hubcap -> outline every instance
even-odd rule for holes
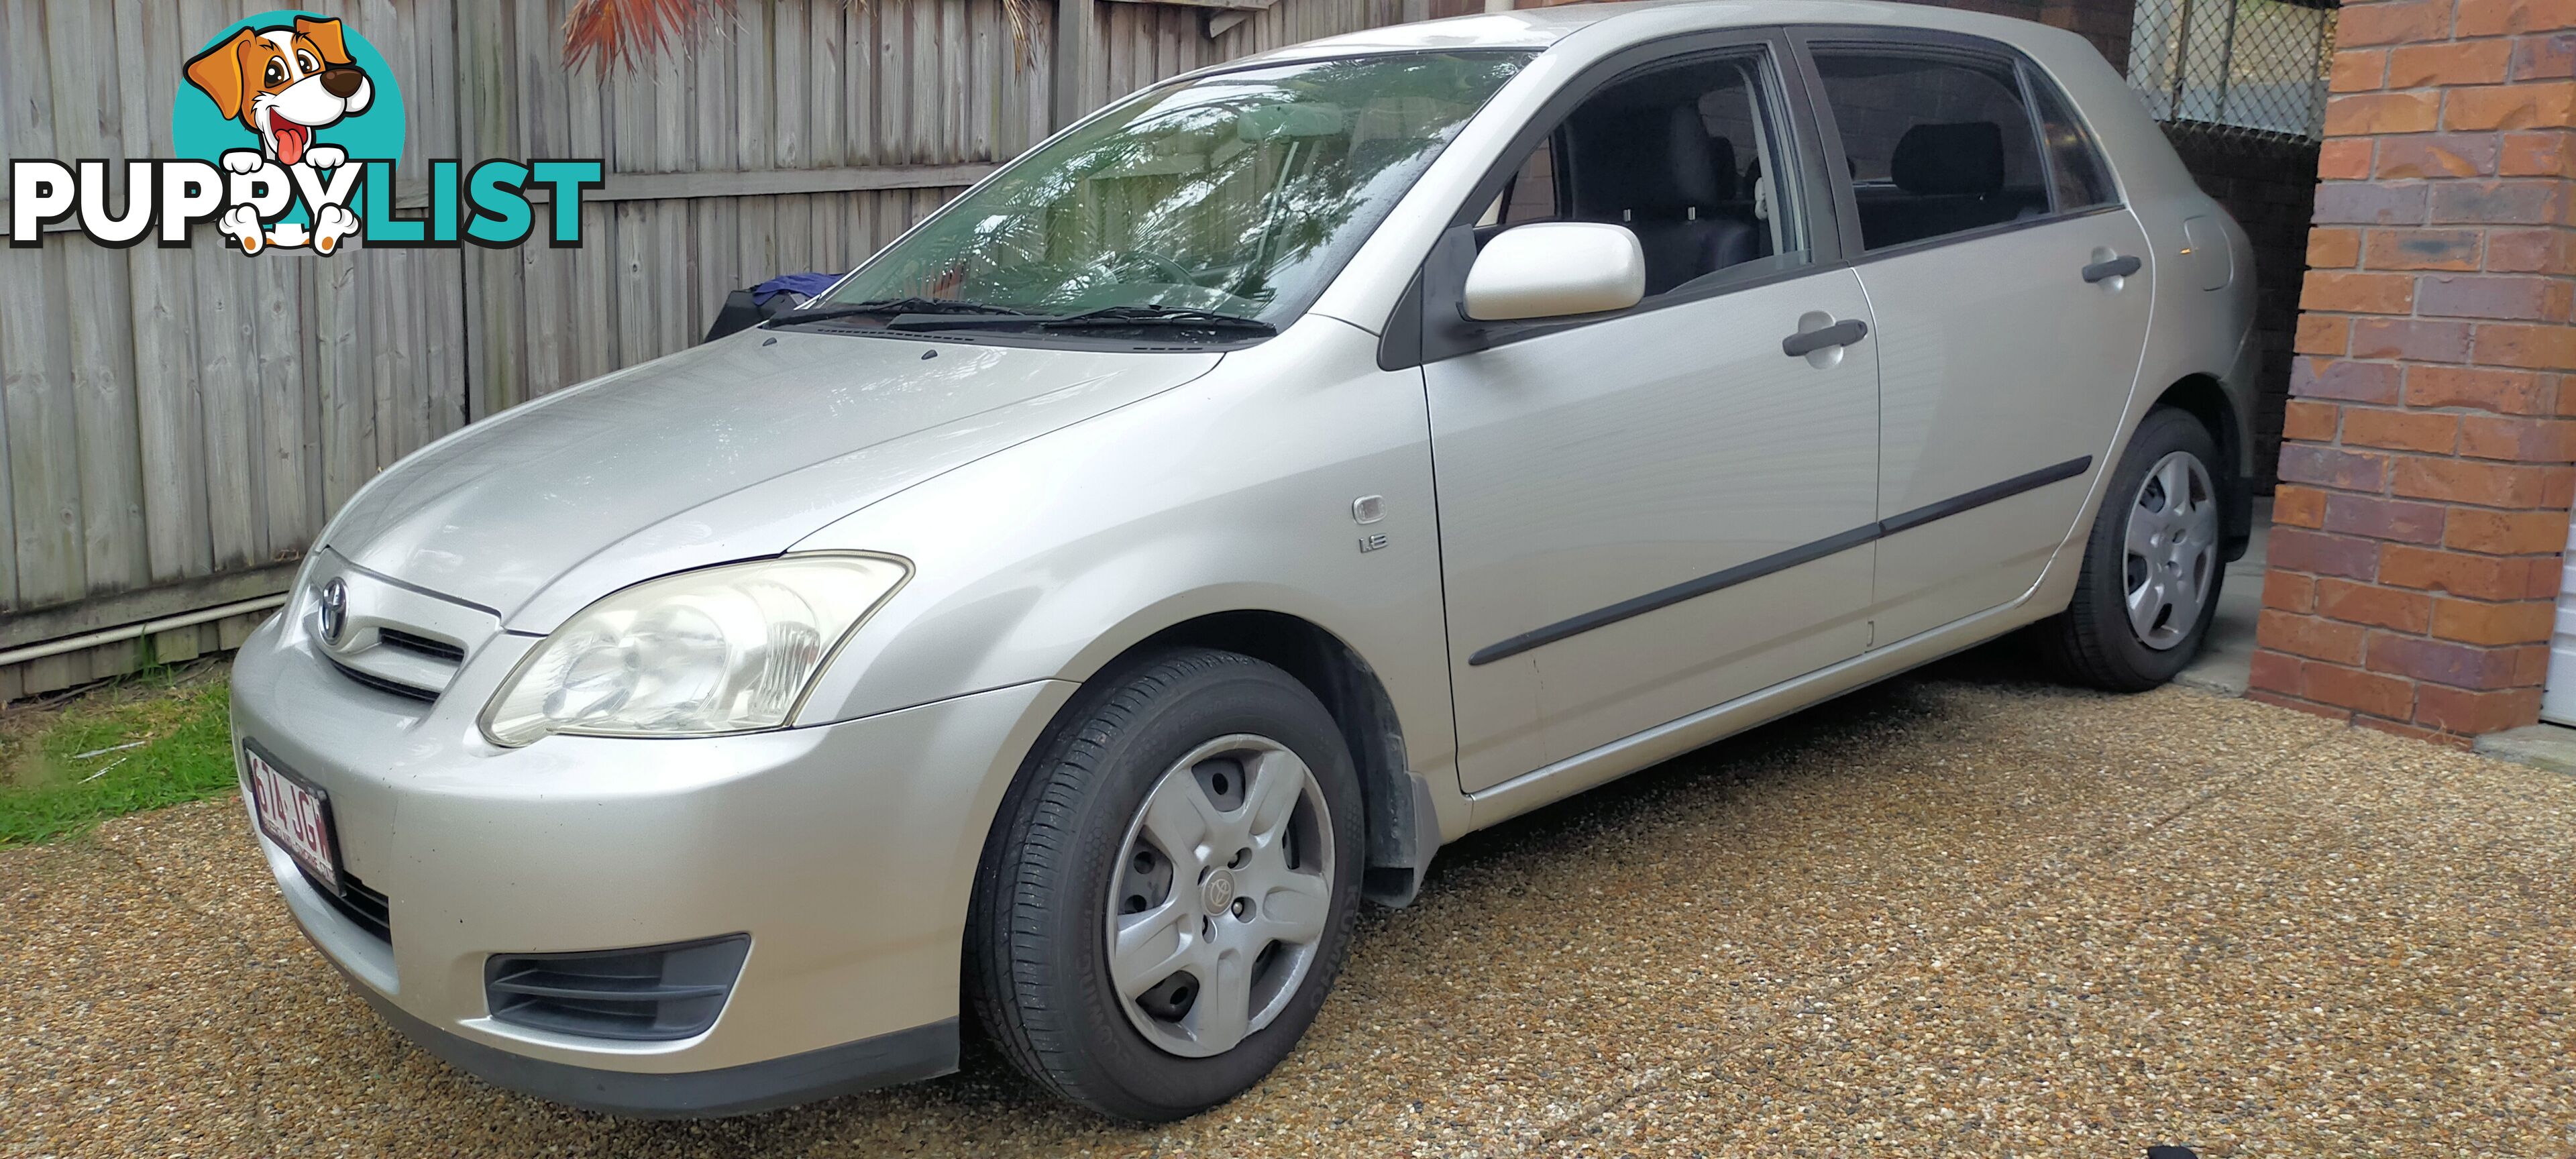
[[[1311,968],[1328,922],[1333,894],[1332,824],[1320,785],[1309,767],[1283,745],[1258,735],[1238,734],[1211,740],[1175,763],[1152,787],[1130,825],[1108,887],[1107,941],[1110,980],[1130,1021],[1154,1046],[1173,1054],[1198,1058],[1220,1054],[1266,1026],[1284,1009]]]
[[[2152,649],[2169,650],[2182,643],[2198,623],[2209,596],[2218,563],[2219,520],[2215,492],[2206,469],[2194,454],[2178,451],[2163,457],[2148,474],[2129,507],[2125,537],[2124,603],[2134,637]]]
[[[1225,870],[1217,870],[1210,873],[1202,889],[1202,910],[1210,914],[1228,912],[1236,896],[1236,883],[1232,874]]]

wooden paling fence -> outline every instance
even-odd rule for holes
[[[727,291],[785,271],[845,271],[972,182],[1079,113],[1164,77],[1309,38],[1467,10],[1462,0],[1220,0],[1190,5],[1097,0],[1028,3],[1023,44],[999,0],[738,0],[728,19],[632,71],[566,73],[559,60],[567,0],[357,0],[335,11],[384,53],[406,100],[405,182],[415,185],[429,158],[604,158],[608,184],[586,203],[583,247],[236,254],[207,227],[188,249],[104,247],[65,230],[38,247],[0,249],[0,701],[233,647],[268,612],[329,515],[376,472],[445,433],[531,398],[695,343]],[[185,59],[222,26],[271,7],[241,0],[0,0],[0,159],[172,156],[170,107]]]

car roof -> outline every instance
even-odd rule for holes
[[[2035,22],[1923,5],[1862,0],[1633,0],[1621,3],[1575,3],[1552,7],[1477,14],[1383,27],[1316,39],[1233,62],[1228,68],[1246,63],[1444,49],[1550,49],[1581,31],[1587,49],[1611,52],[1628,44],[1694,30],[1777,25],[1855,25],[1949,30],[2021,44],[2062,34]]]

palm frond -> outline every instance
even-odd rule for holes
[[[1031,53],[1031,33],[1035,23],[1035,0],[1001,0],[1005,16],[1014,37],[1017,65],[1023,70],[1034,62]]]
[[[603,72],[613,67],[639,67],[667,48],[673,40],[684,40],[730,11],[726,0],[575,0],[564,24],[563,63],[568,72],[590,65]]]
[[[648,64],[655,55],[728,18],[734,0],[575,0],[563,28],[562,61],[568,72],[591,66],[603,72],[613,68],[636,68]],[[999,0],[1014,40],[1016,65],[1024,70],[1034,62],[1032,37],[1038,21],[1037,0]],[[866,0],[842,0],[863,6]]]

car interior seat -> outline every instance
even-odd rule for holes
[[[2003,127],[1991,121],[1914,124],[1900,137],[1889,159],[1890,184],[1855,189],[1867,243],[1877,248],[2045,214],[2045,191],[2007,191]]]
[[[1759,257],[1766,237],[1753,219],[1749,201],[1737,196],[1739,179],[1732,141],[1709,135],[1694,105],[1683,105],[1648,111],[1643,119],[1633,110],[1616,110],[1618,123],[1606,116],[1578,133],[1573,179],[1574,219],[1624,224],[1636,234],[1644,252],[1647,294],[1658,294],[1710,272]]]

